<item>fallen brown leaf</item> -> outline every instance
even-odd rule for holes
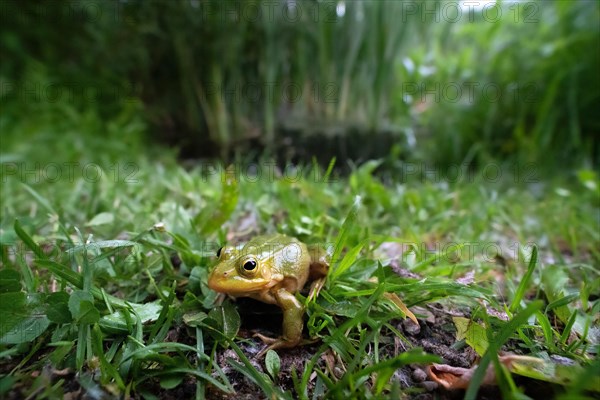
[[[431,379],[448,390],[463,389],[467,389],[478,366],[479,365],[475,365],[470,368],[455,367],[448,365],[434,363],[428,367],[427,372]],[[542,363],[545,361],[533,357],[514,355],[499,356],[499,361],[507,367],[509,371],[513,371],[513,365],[518,362],[533,363]],[[490,364],[487,369],[483,380],[482,385],[492,385],[496,384],[496,375],[493,365]]]

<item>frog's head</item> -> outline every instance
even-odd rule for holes
[[[272,281],[272,268],[270,267],[271,257],[265,257],[264,253],[253,251],[248,251],[248,249],[238,249],[231,247],[222,247],[217,253],[219,262],[210,274],[208,281],[208,286],[213,290],[235,296],[242,296],[267,288]]]

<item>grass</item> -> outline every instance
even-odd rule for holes
[[[476,171],[468,181],[452,182],[394,174],[380,178],[375,161],[354,168],[347,178],[311,165],[279,170],[266,161],[256,164],[238,163],[227,169],[207,162],[185,170],[164,154],[162,160],[137,159],[135,179],[116,179],[107,168],[96,182],[81,176],[49,182],[46,178],[28,182],[4,167],[2,178],[0,301],[3,316],[0,337],[0,394],[19,393],[24,397],[59,398],[80,386],[87,392],[149,398],[186,393],[197,398],[211,398],[234,392],[278,398],[409,398],[424,390],[416,384],[403,384],[401,372],[411,365],[441,361],[441,356],[408,333],[402,322],[406,315],[385,294],[394,293],[420,317],[422,329],[435,329],[424,319],[437,306],[447,318],[444,328],[454,347],[483,357],[466,397],[475,399],[486,365],[498,365],[499,350],[535,356],[545,361],[545,371],[523,370],[519,374],[554,383],[553,396],[597,395],[599,388],[577,378],[578,373],[591,374],[597,363],[599,328],[598,178],[590,171],[582,171],[576,176],[517,183],[507,174],[495,183]],[[331,248],[333,261],[328,280],[317,301],[308,302],[302,293],[296,296],[308,306],[305,335],[319,339],[315,345],[269,354],[268,364],[253,357],[262,345],[248,338],[250,317],[229,300],[214,307],[216,295],[205,286],[208,269],[215,264],[215,251],[226,242],[240,242],[257,233],[280,232]],[[498,380],[503,397],[523,398],[529,384],[503,373]],[[448,313],[461,314],[468,322],[464,340],[455,339],[459,322]],[[571,359],[567,366],[559,365],[551,356]]]
[[[432,161],[444,166],[466,162],[483,166],[493,159],[511,157],[523,164],[533,162],[550,169],[570,163],[599,164],[600,150],[594,138],[600,126],[595,112],[600,106],[598,73],[600,56],[591,50],[600,46],[598,23],[600,7],[597,1],[503,1],[474,4],[460,11],[459,2],[446,0],[414,2],[280,0],[267,3],[252,1],[163,1],[96,3],[88,0],[74,6],[70,0],[57,0],[55,8],[7,0],[3,8],[0,44],[9,61],[0,65],[0,102],[18,102],[16,115],[28,115],[55,102],[94,105],[105,118],[137,108],[135,102],[156,139],[180,145],[185,157],[232,156],[249,152],[257,142],[273,153],[302,154],[301,147],[312,143],[311,136],[326,135],[329,140],[317,142],[318,156],[343,155],[339,145],[345,145],[351,158],[365,157],[366,151],[378,151],[377,157],[383,156],[388,147],[370,144],[353,153],[355,139],[372,142],[372,135],[383,132],[390,137],[403,157]],[[58,125],[73,116],[64,109],[55,111]],[[66,45],[64,37],[78,38]],[[38,109],[29,110],[37,98]],[[291,139],[295,146],[286,148]]]
[[[422,128],[432,134],[431,148],[427,155],[442,165],[463,162],[487,164],[491,160],[513,155],[522,164],[534,162],[541,168],[551,169],[577,161],[570,156],[574,150],[591,163],[597,163],[598,153],[593,134],[598,130],[598,122],[587,118],[600,101],[597,90],[589,90],[599,84],[596,71],[600,66],[600,56],[587,54],[588,49],[599,46],[598,21],[600,10],[597,2],[505,2],[497,2],[494,15],[475,12],[472,21],[443,18],[430,29],[430,47],[414,48],[398,71],[405,89],[397,92],[412,109]],[[521,43],[524,37],[528,38],[527,43]]]
[[[0,72],[2,149],[0,155],[0,397],[61,398],[81,390],[91,397],[196,398],[256,397],[281,398],[413,398],[426,391],[416,368],[438,361],[468,368],[478,363],[464,397],[513,398],[598,398],[598,347],[600,340],[600,182],[595,170],[583,168],[548,175],[549,167],[593,164],[598,156],[592,133],[597,129],[597,55],[587,50],[597,44],[597,2],[503,3],[505,18],[497,22],[439,23],[411,17],[410,24],[396,24],[404,4],[346,2],[345,17],[329,3],[299,2],[308,12],[324,7],[337,16],[295,25],[279,20],[221,22],[218,11],[206,20],[198,18],[194,2],[158,3],[117,5],[127,20],[83,18],[84,24],[65,24],[56,32],[57,15],[34,19],[39,7],[23,9],[0,39],[13,57]],[[217,251],[224,243],[241,243],[256,234],[281,232],[330,249],[333,261],[325,286],[316,302],[299,292],[296,297],[307,306],[304,336],[316,339],[312,345],[268,353],[263,361],[254,357],[263,345],[250,337],[255,330],[277,336],[281,326],[267,309],[228,300],[221,303],[205,283]],[[171,151],[146,145],[148,125],[201,135],[222,147],[210,154],[227,153],[250,132],[262,132],[268,144],[281,124],[308,119],[307,129],[336,120],[357,124],[374,134],[380,129],[415,131],[414,143],[403,147],[399,138],[386,159],[322,168],[313,163],[279,168],[267,158],[252,162],[241,157],[229,167],[205,160],[184,167],[177,163]],[[472,82],[495,84],[511,95],[490,103],[480,85],[473,102],[420,101],[416,83]],[[292,82],[323,97],[336,88],[336,101],[315,103],[312,95],[291,104],[283,95],[266,102],[222,95],[247,82]],[[542,364],[516,366],[510,374],[499,358],[501,352],[530,355]],[[80,89],[121,87],[129,77],[140,86],[111,97],[111,91],[81,98]],[[526,84],[539,88],[531,102],[514,101],[513,91]],[[483,388],[486,366],[496,368],[498,389]],[[524,25],[512,15],[540,10],[538,22]],[[433,160],[439,165],[477,165],[477,169],[433,169],[421,160]],[[405,305],[420,318],[418,331],[407,317]],[[196,41],[199,28],[205,36],[223,36],[222,41]],[[423,145],[428,134],[435,134],[435,152]],[[523,47],[511,44],[523,36],[531,39]],[[84,53],[81,65],[64,62]],[[64,36],[81,38],[64,48]],[[40,36],[47,47],[30,49]],[[130,45],[115,48],[113,36]],[[105,68],[107,59],[115,60],[119,68]],[[428,43],[426,47],[409,47],[411,41]],[[179,76],[175,85],[160,76]],[[27,89],[32,83],[51,92]],[[449,4],[432,1],[419,7]],[[442,388],[434,396],[449,398]]]

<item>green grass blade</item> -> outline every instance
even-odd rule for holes
[[[15,232],[18,236],[33,253],[39,258],[44,259],[48,258],[36,242],[32,239],[30,235],[26,233],[18,219],[15,219],[14,228]]]
[[[520,326],[526,324],[530,316],[533,315],[542,308],[543,302],[538,300],[529,304],[526,308],[516,315],[507,323],[503,326],[498,334],[490,341],[488,349],[486,353],[482,358],[479,365],[472,378],[468,389],[465,395],[465,400],[475,400],[479,389],[482,383],[489,365],[492,361],[492,357],[497,357],[497,354],[502,345],[509,339],[511,335],[515,333]]]
[[[69,268],[56,262],[49,260],[37,259],[32,262],[37,265],[45,267],[54,274],[68,282],[70,284],[79,289],[83,289],[84,284],[82,276]],[[96,299],[104,301],[106,298],[113,307],[124,308],[129,308],[129,305],[124,301],[114,296],[105,294],[99,289],[93,286],[89,291]]]
[[[59,215],[53,207],[51,206],[49,201],[28,185],[22,182],[23,187],[38,201],[38,203],[42,205],[50,214],[58,216]],[[74,244],[73,243],[67,230],[63,223],[58,219],[58,225],[66,239],[70,244]]]
[[[272,383],[266,374],[262,373],[255,368],[243,352],[234,342],[234,341],[219,331],[205,324],[201,324],[204,328],[210,330],[217,335],[223,340],[227,342],[238,356],[242,362],[241,364],[233,360],[228,359],[229,364],[236,370],[244,375],[262,389],[267,398],[280,399],[291,399],[290,394],[282,392],[279,388]]]
[[[524,296],[526,291],[529,287],[531,278],[537,264],[538,256],[538,250],[535,244],[532,249],[531,257],[528,266],[527,270],[524,276],[521,280],[518,286],[514,297],[509,310],[512,312],[514,312],[520,308],[520,304]]]
[[[222,189],[221,196],[216,205],[208,206],[193,219],[193,225],[203,234],[209,234],[220,228],[229,218],[234,211],[237,205],[239,196],[239,187],[234,166],[229,166],[222,174]]]
[[[364,239],[364,240],[347,252],[344,257],[340,262],[336,269],[331,272],[330,275],[331,282],[335,282],[335,280],[341,276],[356,260],[359,254],[363,247],[369,243],[369,239]]]
[[[361,205],[361,200],[360,196],[357,196],[343,223],[339,233],[338,238],[335,245],[333,254],[331,260],[332,270],[328,276],[336,276],[337,274],[336,270],[339,268],[339,263],[340,256],[345,246],[349,236],[350,232],[354,229],[356,225],[357,215]]]
[[[83,289],[83,278],[81,275],[67,267],[57,262],[45,259],[37,259],[33,261],[35,265],[41,266],[46,268],[55,275],[63,279],[75,287],[79,289]]]

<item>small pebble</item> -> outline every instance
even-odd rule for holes
[[[419,334],[420,332],[420,325],[415,324],[413,321],[407,318],[402,322],[404,330],[408,335],[414,336]]]
[[[429,381],[426,381],[419,383],[419,385],[429,392],[432,391],[436,390],[438,388],[438,384],[437,382]]]
[[[427,373],[421,369],[414,369],[412,373],[412,377],[415,382],[422,382],[426,380],[427,378]]]
[[[394,381],[400,383],[401,387],[407,388],[411,386],[411,381],[407,370],[403,369],[397,369],[392,376],[391,381]]]
[[[336,368],[335,366],[333,372],[335,376],[335,377],[339,379],[344,375],[344,371],[340,368],[336,366]]]

